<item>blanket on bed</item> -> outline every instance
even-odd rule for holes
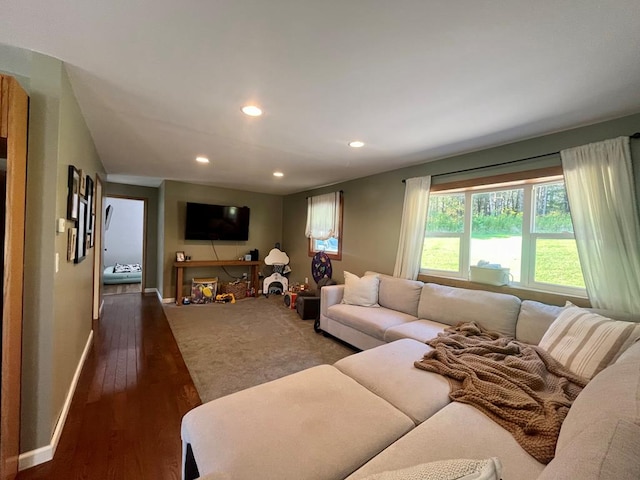
[[[481,411],[512,434],[521,446],[538,461],[546,464],[553,459],[561,425],[572,403],[587,382],[570,372],[539,347],[526,344],[493,332],[484,331],[473,322],[448,328],[436,338],[426,343],[434,349],[426,353],[423,359],[414,363],[417,368],[441,374],[447,378],[451,387],[450,398],[454,401],[470,404]]]

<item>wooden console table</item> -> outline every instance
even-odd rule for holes
[[[251,286],[253,287],[255,292],[254,296],[258,298],[259,282],[258,274],[261,263],[260,261],[226,260],[217,260],[213,261],[205,260],[190,260],[192,261],[174,262],[174,266],[176,269],[176,304],[181,306],[184,270],[186,268],[205,267],[215,267],[238,266],[251,267]]]

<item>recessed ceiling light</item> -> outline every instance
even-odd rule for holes
[[[364,146],[364,142],[360,141],[352,141],[348,143],[349,146],[355,148],[359,148]]]
[[[259,107],[252,105],[248,105],[243,107],[242,108],[242,112],[249,116],[258,116],[262,115],[262,111]]]
[[[202,156],[198,156],[197,158],[196,156],[196,161],[200,163],[209,163],[209,159],[206,157]]]
[[[284,176],[283,172],[277,171],[275,172],[273,172],[273,176],[278,177],[282,177]]]

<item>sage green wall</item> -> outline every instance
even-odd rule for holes
[[[163,274],[163,286],[162,297],[166,299],[175,297],[175,275],[173,266],[176,251],[183,251],[194,260],[236,259],[246,254],[252,249],[259,249],[261,261],[275,244],[282,241],[282,196],[257,193],[170,181],[165,181],[163,185],[164,229]],[[187,202],[243,206],[247,206],[251,209],[250,214],[249,240],[245,242],[217,241],[213,242],[214,250],[210,241],[184,240],[184,234]],[[248,272],[247,268],[237,267],[226,267],[231,277],[221,269],[190,269],[185,272],[184,292],[186,293],[192,277],[216,275],[223,282],[239,277]]]
[[[158,189],[158,215],[157,226],[158,252],[156,260],[157,281],[159,297],[163,298],[164,273],[165,231],[165,182],[163,182]],[[169,292],[167,292],[169,297],[170,297]]]
[[[91,330],[92,306],[92,249],[83,262],[76,265],[66,261],[67,234],[56,234],[56,218],[66,218],[67,178],[67,166],[72,163],[93,177],[104,171],[77,103],[63,63],[48,56],[0,45],[0,70],[16,76],[30,97],[25,250],[25,281],[21,421],[21,452],[48,446]],[[59,253],[59,272],[55,272],[55,254]]]
[[[50,422],[53,428],[61,411],[92,328],[94,248],[88,249],[85,259],[78,264],[66,261],[67,243],[67,233],[57,234],[53,233],[55,240],[55,249],[59,256],[59,271],[54,277],[54,313],[52,405],[54,415]],[[97,173],[104,174],[104,169],[97,153],[91,136],[76,99],[66,71],[63,64],[61,86],[57,167],[56,212],[54,218],[45,223],[45,234],[51,235],[55,230],[55,218],[65,218],[67,213],[68,173],[68,165],[73,165],[95,180]],[[67,228],[72,227],[72,222],[67,221]]]
[[[558,151],[562,149],[625,135],[630,135],[640,130],[640,114],[502,146],[422,164],[331,186],[286,196],[284,202],[283,247],[291,258],[290,265],[292,269],[290,280],[303,282],[305,277],[310,276],[310,258],[307,253],[307,240],[304,236],[306,217],[306,197],[343,189],[344,197],[343,261],[332,261],[334,279],[342,284],[345,270],[360,275],[369,269],[392,275],[395,262],[405,190],[402,179],[427,175],[440,175],[464,169],[483,167]],[[560,163],[559,155],[555,155],[526,163],[526,168],[540,168]],[[481,175],[490,175],[523,169],[523,163],[495,168],[489,168]],[[432,178],[434,184],[480,175],[476,172]],[[635,172],[640,171],[640,141],[632,139]],[[640,175],[636,175],[636,194],[640,193]]]
[[[145,252],[144,265],[143,264],[145,281],[143,288],[148,289],[159,289],[159,284],[157,276],[158,240],[158,197],[159,193],[158,188],[131,185],[112,183],[106,183],[105,188],[105,196],[122,196],[146,200]]]
[[[54,221],[56,212],[57,166],[59,127],[61,78],[62,67],[59,61],[33,53],[33,67],[30,72],[30,81],[26,89],[30,97],[26,214],[23,325],[23,348],[21,418],[21,452],[47,445],[50,441],[54,416],[52,399],[53,379],[53,342],[55,323],[54,271],[55,243],[55,229],[50,223]]]

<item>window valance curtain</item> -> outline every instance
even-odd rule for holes
[[[419,274],[427,219],[429,195],[431,183],[431,176],[410,178],[406,180],[406,185],[399,242],[394,272],[393,276],[415,280]]]
[[[640,226],[634,189],[629,136],[613,139],[561,151],[565,182],[574,228],[579,257],[589,298],[594,307],[621,310],[640,315]]]
[[[321,240],[326,240],[330,238],[340,238],[340,233],[341,191],[330,193],[307,198],[308,206],[308,210],[306,227],[305,232],[306,237]]]

